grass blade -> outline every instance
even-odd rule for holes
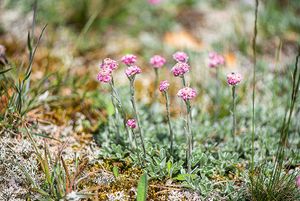
[[[137,192],[137,201],[146,201],[147,195],[147,188],[148,186],[147,175],[145,172],[140,179],[138,183]]]
[[[10,71],[12,68],[10,68],[0,71],[0,75],[5,74],[5,73]]]

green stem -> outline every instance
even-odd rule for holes
[[[191,131],[191,147],[193,150],[194,138],[193,133],[191,128],[190,127]],[[183,75],[181,76],[182,80],[182,83],[184,87],[188,86],[186,84],[185,76]],[[192,124],[192,115],[190,111],[189,112],[190,124]]]
[[[184,75],[181,76],[182,80],[182,83],[185,88],[186,86],[186,81]]]
[[[116,137],[118,142],[120,139],[120,131],[118,123],[118,119],[119,113],[116,101],[115,99],[116,99],[114,94],[113,87],[114,83],[113,85],[113,78],[112,81],[110,83],[111,89],[112,87],[111,94],[111,100],[114,107],[114,125],[116,128],[117,132]]]
[[[121,140],[120,139],[120,131],[118,123],[118,118],[119,114],[116,103],[115,102],[113,93],[111,90],[111,100],[114,107],[115,112],[114,113],[114,126],[115,126],[117,131],[116,134],[117,141]]]
[[[187,137],[187,154],[186,159],[187,157],[188,174],[192,173],[191,172],[191,163],[192,147],[192,136],[190,124],[191,124],[191,120],[190,116],[191,118],[190,111],[191,113],[191,108],[189,100],[187,100],[185,101],[186,105],[186,111],[187,109],[186,117],[186,121]]]
[[[280,141],[278,147],[278,149],[276,155],[276,159],[275,166],[273,169],[272,178],[273,178],[270,183],[269,188],[272,189],[274,183],[275,183],[280,179],[280,175],[284,167],[283,165],[285,154],[285,150],[288,142],[289,128],[294,108],[297,98],[299,90],[300,82],[300,73],[298,69],[298,61],[300,57],[300,49],[298,50],[298,54],[296,57],[296,61],[294,70],[293,75],[292,92],[290,101],[292,101],[287,106],[286,111],[281,129],[280,137]]]
[[[157,96],[157,91],[159,79],[159,75],[158,70],[157,68],[154,68],[155,74],[154,90],[154,94],[152,102],[154,103],[156,101],[158,94]]]
[[[140,139],[141,137],[141,141],[144,157],[145,160],[146,156],[146,151],[144,143],[142,129],[140,124],[138,112],[136,107],[135,94],[134,82],[135,78],[133,77],[134,78],[130,78],[130,88],[131,98],[131,102],[133,107],[134,113],[137,123],[139,133]]]
[[[131,129],[135,144],[135,147],[133,146],[133,149],[137,151],[136,152],[140,165],[141,164],[141,160],[139,151],[137,139],[133,129]],[[133,143],[131,144],[133,145]]]
[[[232,121],[233,119],[232,126],[232,137],[234,137],[236,133],[236,115],[235,117],[236,113],[236,92],[235,88],[236,89],[234,85],[232,88]]]
[[[278,148],[276,157],[277,171],[278,176],[283,168],[283,164],[285,155],[285,150],[287,146],[288,142],[289,132],[289,128],[296,101],[297,101],[300,83],[300,72],[298,72],[298,61],[300,57],[300,48],[298,54],[296,57],[295,67],[294,70],[293,75],[292,92],[290,102],[288,105],[281,130],[280,142]]]
[[[216,67],[216,98],[215,96],[216,104],[215,116],[214,119],[216,120],[218,116],[219,108],[219,69],[220,68]]]
[[[170,145],[170,153],[172,156],[173,152],[173,144],[174,136],[171,123],[170,114],[170,108],[169,110],[170,106],[169,97],[167,92],[164,92],[164,93],[166,100],[166,106],[167,114],[167,118],[169,129]]]
[[[252,98],[252,129],[251,150],[252,148],[251,157],[251,174],[253,177],[254,173],[254,148],[255,130],[255,97],[256,79],[256,46],[257,28],[257,20],[258,12],[259,0],[256,0],[255,3],[255,13],[254,30],[254,34],[252,40],[253,59],[253,78],[252,83],[253,81]],[[253,184],[252,186],[252,192],[253,190]]]
[[[119,95],[114,85],[114,81],[112,77],[112,82],[111,80],[110,84],[112,91],[112,95],[115,101],[116,101],[116,105],[119,109],[121,113],[121,116],[123,120],[123,126],[124,126],[128,137],[130,142],[132,142],[132,136],[130,131],[129,133],[129,130],[126,124],[126,114],[124,108],[123,108],[121,100]]]

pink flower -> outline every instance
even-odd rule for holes
[[[136,120],[134,119],[128,119],[126,125],[132,129],[136,128],[137,124],[136,126]]]
[[[150,60],[150,64],[155,68],[159,68],[164,67],[162,66],[166,63],[166,59],[163,57],[159,55],[154,55]]]
[[[129,78],[136,75],[136,74],[140,74],[142,72],[140,68],[139,67],[134,65],[135,66],[129,66],[125,71],[125,73],[127,76]]]
[[[172,72],[174,76],[183,76],[186,72],[190,72],[189,71],[190,66],[186,63],[179,62],[171,69],[171,73]]]
[[[210,52],[209,55],[209,65],[208,63],[209,67],[213,68],[216,67],[218,67],[220,65],[224,65],[225,61],[224,57],[223,56],[218,54],[215,52]]]
[[[164,92],[167,91],[170,84],[169,83],[167,80],[165,80],[161,82],[159,88],[160,92]]]
[[[193,89],[189,87],[185,87],[181,89],[180,89],[177,94],[177,96],[182,98],[185,101],[193,99],[195,96],[196,98],[196,90]]]
[[[111,69],[107,68],[101,68],[97,76],[97,78],[100,82],[104,83],[108,83],[112,80],[111,73]]]
[[[100,63],[100,68],[106,68],[111,70],[112,71],[118,68],[118,63],[116,61],[109,58],[105,58],[101,64]]]
[[[181,52],[179,51],[173,54],[173,58],[178,62],[182,62],[186,63],[188,60],[188,56],[185,52]]]
[[[148,3],[154,5],[158,4],[162,1],[160,0],[148,0]]]
[[[137,57],[135,55],[131,54],[126,54],[128,55],[123,56],[121,60],[123,63],[129,66],[130,65],[132,65],[136,63]]]
[[[300,189],[300,175],[296,177],[296,184],[299,189]]]
[[[227,83],[230,85],[235,86],[241,82],[242,78],[241,74],[233,72],[228,74],[227,75]]]

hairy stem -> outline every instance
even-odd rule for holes
[[[170,108],[169,110],[170,106],[169,97],[167,92],[164,92],[164,93],[166,100],[166,106],[167,114],[167,118],[169,129],[170,145],[170,153],[172,156],[173,152],[173,144],[174,136],[171,123],[170,114]]]
[[[186,86],[186,81],[184,75],[181,76],[182,80],[182,83],[185,88]]]
[[[121,140],[120,139],[120,131],[118,123],[118,119],[119,113],[117,105],[114,97],[114,93],[112,89],[111,94],[111,100],[114,107],[115,112],[114,113],[114,117],[115,121],[114,122],[114,126],[115,126],[117,131],[116,134],[117,141]]]
[[[216,105],[215,115],[214,119],[216,120],[218,116],[219,112],[219,69],[220,68],[216,67],[216,99],[215,97]]]
[[[154,68],[155,74],[154,90],[153,102],[152,100],[153,104],[156,100],[158,95],[157,96],[157,91],[159,80],[159,76],[158,69],[156,68]]]
[[[130,131],[129,133],[129,130],[126,124],[126,114],[124,108],[123,108],[121,100],[119,95],[114,85],[114,82],[112,78],[112,82],[111,80],[110,84],[112,91],[112,95],[116,103],[115,103],[117,107],[118,108],[119,108],[123,122],[124,128],[125,126],[126,133],[128,137],[130,142],[132,142],[132,136]]]
[[[232,137],[234,137],[236,133],[236,89],[234,85],[232,88],[232,122],[233,120],[232,125]]]
[[[186,159],[187,157],[188,174],[192,173],[191,172],[191,163],[192,147],[192,136],[190,124],[191,124],[191,118],[190,111],[191,113],[191,108],[189,100],[187,100],[185,101],[187,113],[186,114],[186,122],[187,136],[186,134],[187,138],[187,154]]]
[[[141,164],[141,160],[139,151],[137,139],[133,129],[130,131],[132,131],[133,139],[134,137],[135,146],[131,147],[135,150],[136,150],[136,153],[140,164]]]
[[[190,128],[191,138],[190,142],[191,140],[191,149],[193,149],[194,139],[193,133],[191,127]],[[188,86],[186,84],[185,76],[183,75],[181,76],[182,80],[182,83],[184,87]],[[191,111],[189,111],[190,127],[192,123],[192,116]]]
[[[130,78],[130,85],[131,101],[134,112],[135,117],[137,122],[139,135],[141,140],[142,147],[144,156],[144,158],[146,157],[146,153],[143,137],[142,129],[140,124],[138,112],[136,106],[135,95],[135,91],[134,82],[135,78],[133,77],[134,78]]]

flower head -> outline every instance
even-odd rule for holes
[[[101,64],[100,63],[100,68],[106,68],[111,70],[112,71],[118,68],[118,63],[116,61],[109,58],[105,58]]]
[[[178,62],[182,62],[186,63],[187,62],[189,57],[188,56],[185,52],[181,52],[179,51],[173,54],[174,61],[175,60]]]
[[[137,124],[136,126],[136,120],[134,119],[128,119],[126,125],[132,129],[136,128]]]
[[[97,76],[97,78],[100,82],[105,83],[109,83],[112,79],[111,73],[111,69],[107,68],[101,68]]]
[[[166,59],[163,57],[159,55],[154,55],[150,60],[150,64],[155,68],[159,68],[164,67],[162,66],[166,63]]]
[[[167,91],[170,84],[169,83],[167,80],[163,80],[165,81],[161,81],[159,88],[160,92],[164,92]]]
[[[132,65],[134,66],[129,66],[125,71],[125,73],[127,76],[129,78],[136,75],[136,74],[140,74],[142,72],[140,68],[138,66]]]
[[[122,62],[128,66],[132,65],[136,63],[137,57],[135,55],[131,54],[126,54],[128,55],[123,56],[121,60]]]
[[[193,99],[197,95],[196,90],[193,89],[189,87],[185,87],[181,89],[180,89],[177,94],[177,96],[182,98],[185,101]]]
[[[230,85],[235,86],[241,82],[242,78],[241,74],[233,72],[228,74],[227,75],[227,83]]]
[[[220,65],[224,65],[225,61],[224,57],[215,52],[210,52],[209,55],[209,65],[208,63],[209,67],[213,68],[216,67],[218,67]]]
[[[186,72],[190,72],[189,71],[190,66],[187,63],[179,62],[178,63],[177,62],[171,70],[171,72],[172,72],[174,76],[183,76]]]
[[[299,174],[296,178],[296,184],[299,189],[300,189],[300,176]]]

